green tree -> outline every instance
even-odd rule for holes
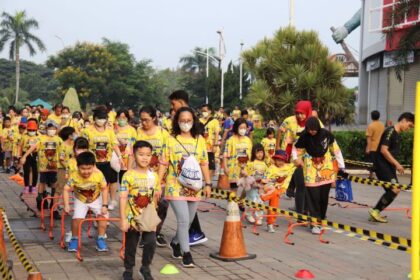
[[[341,81],[344,71],[343,66],[338,62],[329,60],[328,49],[321,43],[316,32],[312,31],[296,31],[292,26],[278,30],[272,39],[266,38],[259,42],[252,48],[242,53],[246,68],[255,81],[251,86],[250,93],[244,102],[249,106],[256,106],[265,117],[279,120],[293,113],[295,102],[302,99],[309,100],[320,110],[320,116],[323,121],[330,121],[341,110],[337,109],[348,105],[346,91]],[[331,100],[339,104],[328,103],[328,109],[322,101]]]
[[[15,104],[17,104],[19,100],[20,80],[20,48],[25,45],[28,49],[31,57],[36,54],[35,44],[41,52],[46,50],[44,43],[32,33],[31,34],[32,29],[38,29],[39,26],[37,21],[32,18],[27,18],[25,11],[19,11],[12,15],[5,12],[2,13],[2,20],[0,24],[1,27],[0,32],[0,51],[4,49],[5,44],[10,41],[9,50],[9,55],[10,59],[15,60],[16,66],[16,74],[15,97]]]
[[[213,59],[218,57],[216,57],[216,52],[214,48],[210,48],[206,49],[205,48],[195,47],[191,55],[188,55],[181,57],[179,61],[182,65],[182,70],[192,73],[202,72],[206,71],[207,59],[206,55],[208,50],[209,60],[209,67],[211,66],[215,67],[217,62]],[[209,58],[211,57],[209,56],[213,57],[215,58]]]

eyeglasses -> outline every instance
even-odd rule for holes
[[[146,119],[141,119],[139,120],[143,123],[147,123],[152,121],[152,119],[150,118]]]

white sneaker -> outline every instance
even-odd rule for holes
[[[65,242],[68,243],[69,243],[72,237],[72,232],[70,231],[66,233],[65,238]]]
[[[251,213],[250,215],[246,215],[246,218],[249,223],[254,224],[255,223],[255,219],[254,218]]]
[[[262,218],[258,218],[256,222],[257,227],[258,226],[261,226],[262,224]]]
[[[109,205],[108,208],[108,210],[112,211],[113,210],[117,207],[118,204],[116,200],[112,200]]]
[[[270,233],[275,233],[274,225],[270,224],[271,225],[267,225],[267,231]]]
[[[321,234],[322,228],[319,226],[313,226],[311,230],[312,234],[319,235]]]

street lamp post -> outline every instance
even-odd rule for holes
[[[218,30],[217,32],[219,35],[219,55],[220,61],[221,79],[221,105],[219,106],[223,107],[224,105],[224,77],[223,64],[223,60],[226,50],[226,49],[223,36],[223,32],[222,30]]]
[[[243,96],[243,90],[242,86],[243,76],[243,66],[242,53],[244,43],[242,41],[241,43],[240,56],[239,60],[240,58],[239,79],[239,88],[240,100],[242,100]]]
[[[206,56],[206,94],[205,101],[206,99],[206,104],[208,104],[208,87],[209,69],[209,59],[212,59],[220,64],[221,63],[221,59],[217,57],[210,55],[209,56],[209,51],[207,47],[205,53],[200,51],[194,50],[192,51],[195,53],[199,55]]]

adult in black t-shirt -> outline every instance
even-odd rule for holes
[[[377,178],[382,181],[394,183],[398,183],[397,170],[400,174],[404,174],[404,169],[400,163],[396,159],[396,158],[400,151],[400,139],[399,134],[408,130],[414,127],[414,114],[407,112],[400,116],[396,125],[387,128],[382,135],[378,147],[377,156],[374,162],[374,167],[376,171]],[[400,191],[400,189],[394,188],[384,188],[385,192],[379,200],[375,207],[369,210],[370,217],[373,221],[385,223],[387,222],[386,218],[380,215],[380,212],[390,205],[396,197]]]

